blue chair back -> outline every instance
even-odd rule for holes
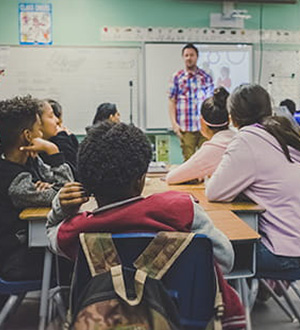
[[[182,326],[186,329],[204,329],[214,314],[214,302],[216,289],[215,284],[215,277],[213,261],[212,245],[210,240],[203,235],[196,235],[192,241],[171,267],[162,279],[165,286],[174,299],[178,307]],[[150,233],[131,233],[129,234],[115,234],[112,236],[123,266],[132,267],[135,260],[148,245],[155,235]],[[78,257],[74,283],[72,301],[76,301],[86,284],[90,278],[89,270],[82,249]]]
[[[16,295],[29,292],[32,291],[37,291],[41,289],[42,282],[41,280],[27,281],[7,281],[1,278],[0,279],[0,295]]]

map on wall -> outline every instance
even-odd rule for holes
[[[30,45],[34,44],[41,45],[47,45],[52,44],[52,4],[20,3],[19,6],[19,36],[20,44],[26,44]]]

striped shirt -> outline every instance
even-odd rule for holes
[[[214,87],[213,81],[211,76],[198,67],[195,73],[188,72],[184,70],[181,70],[174,74],[171,83],[169,91],[169,99],[175,99],[176,103],[176,120],[182,131],[188,131],[192,132],[200,130],[200,113],[202,102],[207,98],[213,95]]]

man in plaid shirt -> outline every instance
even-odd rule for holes
[[[200,113],[202,102],[207,98],[213,95],[214,86],[212,77],[204,71],[197,67],[198,53],[198,49],[192,44],[186,44],[182,50],[182,56],[184,60],[185,69],[179,71],[173,75],[171,86],[169,92],[169,110],[172,127],[174,131],[180,139],[184,160],[187,160],[201,145],[205,140],[205,139],[200,132]]]

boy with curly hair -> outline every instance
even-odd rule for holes
[[[122,123],[118,124],[106,121],[90,129],[85,139],[80,146],[78,157],[78,166],[79,176],[82,183],[67,183],[53,201],[51,211],[48,216],[47,231],[51,247],[54,251],[75,260],[78,249],[78,240],[80,232],[108,232],[119,233],[126,232],[191,231],[204,234],[211,239],[215,256],[224,271],[228,272],[233,264],[233,250],[231,244],[224,234],[214,227],[209,217],[191,195],[182,192],[170,191],[152,195],[144,198],[141,194],[144,186],[147,169],[151,158],[151,147],[144,133],[136,127]],[[87,193],[94,195],[99,208],[91,212],[77,213],[81,204],[88,201]]]
[[[74,179],[68,165],[64,163],[63,155],[59,152],[57,147],[52,143],[43,139],[40,128],[41,124],[38,114],[39,108],[39,101],[28,96],[26,97],[18,97],[8,100],[0,101],[0,219],[0,276],[9,280],[24,280],[37,279],[42,277],[43,262],[44,252],[37,249],[29,250],[27,245],[28,223],[19,219],[18,215],[24,208],[50,206],[52,200],[60,188],[67,182]],[[37,155],[39,151],[49,154],[50,166],[44,164]]]

